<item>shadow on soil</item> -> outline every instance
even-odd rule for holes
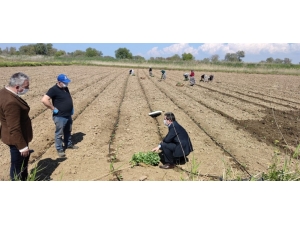
[[[264,111],[265,117],[260,120],[243,120],[237,121],[238,125],[236,129],[239,130],[239,129],[247,131],[260,142],[264,142],[269,145],[274,146],[274,148],[278,148],[284,152],[288,150],[286,143],[295,149],[300,143],[299,139],[299,134],[300,128],[298,124],[299,119],[300,115],[299,111],[289,110],[291,111],[284,111],[268,109]],[[276,140],[279,142],[276,146],[274,143]]]
[[[58,158],[54,160],[50,158],[46,158],[38,162],[37,167],[38,172],[37,172],[36,176],[36,180],[39,181],[49,181],[51,180],[51,176],[54,170],[58,167],[60,163],[67,159],[68,158]],[[33,167],[30,172],[32,173],[34,169]]]
[[[77,132],[77,133],[72,134],[72,141],[74,145],[75,145],[83,140],[83,136],[87,135],[86,134],[81,132]]]

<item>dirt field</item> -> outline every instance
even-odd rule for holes
[[[135,76],[129,76],[129,68],[86,66],[51,66],[41,67],[0,68],[0,81],[1,87],[7,84],[9,78],[13,73],[21,71],[30,76],[30,91],[23,97],[31,107],[30,114],[33,124],[34,138],[29,147],[35,150],[30,159],[30,170],[36,166],[44,169],[38,173],[40,180],[87,181],[94,180],[105,181],[112,180],[135,181],[142,180],[151,181],[190,180],[188,171],[191,171],[193,158],[199,164],[199,175],[195,180],[217,180],[225,174],[229,177],[247,178],[267,171],[268,166],[272,163],[272,157],[276,151],[281,159],[289,149],[295,149],[299,142],[299,130],[300,77],[275,75],[214,73],[214,81],[209,83],[200,82],[201,71],[195,71],[196,85],[192,86],[183,78],[183,71],[167,71],[167,79],[160,82],[160,70],[153,70],[154,77],[148,77],[148,69],[135,69]],[[171,170],[163,170],[156,166],[137,166],[132,168],[129,163],[134,153],[153,149],[167,133],[167,128],[163,124],[163,114],[153,119],[147,113],[158,110],[174,113],[178,122],[188,131],[195,151],[187,157],[190,161]],[[54,125],[50,111],[41,102],[41,98],[56,81],[56,76],[61,73],[67,74],[72,81],[69,86],[73,98],[75,109],[72,138],[79,150],[66,150],[66,158],[58,158],[54,145]],[[10,155],[8,147],[1,142],[0,147],[0,180],[9,180]],[[112,167],[119,172],[110,173]],[[298,161],[294,160],[292,165],[297,165]],[[184,86],[176,86],[179,81]],[[276,147],[274,144],[275,140],[279,141]],[[112,164],[112,156],[116,159]]]

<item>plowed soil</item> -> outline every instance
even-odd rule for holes
[[[282,160],[293,152],[299,144],[299,103],[300,77],[280,75],[214,73],[214,80],[210,82],[200,82],[201,71],[195,71],[196,84],[192,87],[183,77],[184,71],[168,70],[166,80],[160,81],[160,70],[153,70],[154,77],[148,76],[148,69],[135,69],[135,77],[128,74],[129,68],[87,66],[51,66],[47,67],[30,67],[0,68],[0,85],[5,86],[13,73],[21,71],[30,76],[30,91],[23,97],[31,107],[30,114],[33,126],[34,138],[30,145],[35,152],[31,155],[29,169],[31,170],[36,166],[42,170],[38,172],[39,180],[68,181],[111,181],[115,180],[126,181],[144,180],[149,181],[191,180],[191,171],[196,169],[198,175],[193,177],[194,180],[219,180],[226,175],[227,179],[241,178],[245,179],[266,172],[275,153]],[[141,165],[133,167],[129,163],[134,153],[148,151],[154,148],[167,133],[167,128],[163,124],[163,114],[157,117],[150,117],[148,113],[157,110],[174,113],[177,121],[188,131],[195,151],[188,156],[188,162],[179,164],[175,169],[164,170],[156,166]],[[80,148],[75,150],[66,149],[66,158],[58,158],[54,145],[54,125],[51,112],[41,102],[42,97],[50,87],[56,83],[56,75],[64,72],[72,81],[69,86],[73,98],[75,110],[72,136],[73,142]],[[10,155],[8,146],[0,142],[0,180],[9,180]],[[291,164],[297,166],[299,160],[293,159]]]

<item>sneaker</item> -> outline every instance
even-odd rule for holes
[[[65,153],[62,151],[58,151],[58,156],[62,158],[63,157],[65,157]]]
[[[73,145],[70,145],[66,148],[71,149],[78,149],[79,147],[75,145],[71,144]]]

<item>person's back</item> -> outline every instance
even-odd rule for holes
[[[174,157],[181,157],[189,155],[189,153],[193,151],[193,149],[189,136],[187,132],[177,121],[173,121],[171,125],[169,127],[170,130],[169,133],[172,136],[168,137],[168,134],[164,140],[164,141],[174,143],[176,144],[176,148],[174,153]],[[172,137],[173,133],[172,129],[173,129],[175,134],[177,135],[172,138],[169,137]]]
[[[162,75],[161,78],[162,79],[166,79],[166,71],[165,70],[161,70]]]

